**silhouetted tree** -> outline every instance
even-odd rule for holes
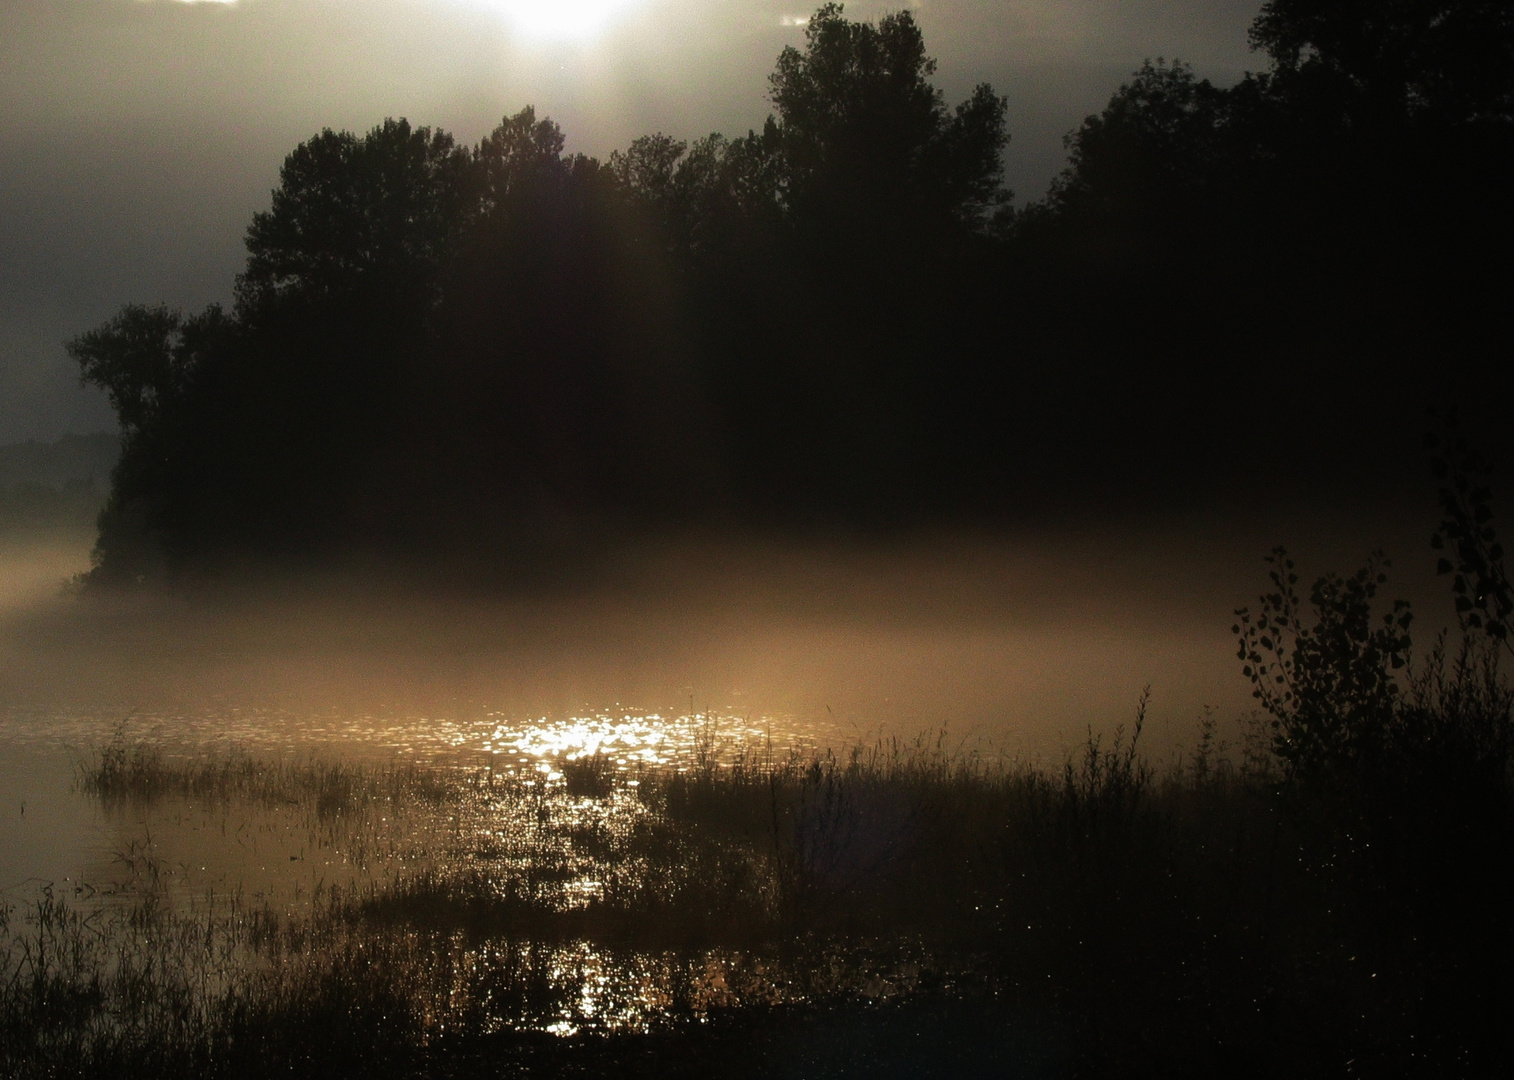
[[[833,3],[815,12],[801,45],[781,52],[768,86],[774,114],[741,137],[643,136],[604,162],[568,152],[561,128],[525,107],[469,149],[445,133],[392,119],[362,135],[324,130],[287,157],[269,208],[253,217],[234,310],[191,317],[135,305],[69,345],[85,379],[107,390],[127,438],[101,540],[102,578],[203,563],[224,554],[274,560],[342,557],[365,549],[415,559],[468,548],[484,562],[558,548],[609,521],[667,522],[695,515],[849,525],[994,518],[1031,497],[1122,488],[1147,499],[1164,478],[1225,469],[1223,455],[1191,452],[1263,425],[1303,459],[1326,440],[1358,444],[1422,352],[1487,328],[1503,277],[1478,270],[1511,232],[1499,185],[1509,172],[1505,13],[1483,3],[1391,3],[1359,16],[1354,4],[1280,0],[1265,6],[1252,34],[1273,67],[1222,89],[1180,63],[1148,63],[1068,139],[1069,165],[1045,202],[1012,216],[1001,178],[1005,101],[985,84],[949,109],[911,14],[854,23]],[[1311,381],[1285,408],[1253,389],[1260,370],[1279,388]],[[1364,385],[1352,373],[1369,358],[1380,375]]]
[[[582,158],[564,158],[565,137],[559,126],[549,118],[537,119],[534,107],[528,106],[514,116],[506,118],[480,144],[475,153],[481,174],[481,213],[486,214],[508,212],[513,199],[517,207],[525,207],[530,199],[566,182],[571,170]]]
[[[1209,190],[1236,172],[1248,147],[1237,145],[1232,94],[1197,78],[1190,65],[1146,62],[1132,80],[1119,89],[1101,114],[1088,117],[1077,131],[1067,137],[1068,166],[1052,186],[1048,201],[1055,213],[1068,217],[1113,220],[1166,215],[1190,210],[1194,199],[1206,198]]]
[[[104,325],[71,339],[67,344],[68,354],[80,365],[82,381],[102,388],[115,411],[124,436],[130,440],[152,425],[166,403],[177,395],[185,380],[188,357],[183,354],[181,335],[185,321],[181,314],[160,305],[153,307],[130,303]]]
[[[1275,66],[1274,84],[1285,93],[1332,99],[1356,124],[1397,124],[1422,119],[1448,124],[1514,121],[1514,10],[1500,0],[1267,0],[1251,28],[1251,43],[1268,54]]]
[[[95,553],[104,577],[120,579],[161,569],[164,539],[176,533],[173,507],[178,489],[175,472],[193,460],[176,437],[193,406],[197,384],[238,337],[238,326],[217,304],[190,318],[161,306],[128,305],[106,323],[67,342],[67,351],[80,364],[82,381],[102,388],[116,410],[122,433],[122,453],[112,473],[112,494],[100,517],[100,534]]]
[[[686,329],[679,271],[663,217],[654,212],[646,190],[633,190],[624,154],[607,166],[587,156],[564,154],[564,138],[558,126],[528,109],[507,120],[479,146],[481,208],[446,281],[425,366],[435,377],[413,397],[407,436],[385,470],[414,476],[413,493],[426,473],[448,472],[454,481],[418,495],[435,513],[405,515],[417,522],[462,513],[469,523],[454,533],[474,535],[480,547],[529,545],[538,526],[592,533],[594,526],[572,524],[599,515],[668,514],[699,505],[720,455],[709,446],[705,406]]]
[[[1070,356],[1068,380],[1086,385],[1086,414],[1100,430],[1126,429],[1114,442],[1135,445],[1143,428],[1180,433],[1179,445],[1223,441],[1225,427],[1279,431],[1279,451],[1329,444],[1329,453],[1300,451],[1293,468],[1343,452],[1360,458],[1376,427],[1413,425],[1418,406],[1405,390],[1432,355],[1442,367],[1433,393],[1451,396],[1487,385],[1479,341],[1500,334],[1496,294],[1509,280],[1500,255],[1514,229],[1501,189],[1514,181],[1514,126],[1508,123],[1509,17],[1505,6],[1468,2],[1355,3],[1350,0],[1277,0],[1264,6],[1252,29],[1252,42],[1268,54],[1272,66],[1223,89],[1199,78],[1185,64],[1148,63],[1068,139],[1069,163],[1045,202],[1018,215],[1014,231],[1018,279],[1041,325],[1065,330],[1054,344]],[[1276,388],[1310,386],[1309,394],[1289,394],[1287,408],[1249,390],[1260,370]],[[1411,460],[1408,440],[1399,440],[1400,469]],[[1206,416],[1227,417],[1207,432]]]
[[[952,224],[976,230],[1009,199],[1003,189],[1001,155],[1007,139],[1004,123],[1005,102],[985,83],[953,111],[947,110],[942,93],[928,82],[937,66],[926,54],[922,35],[908,10],[883,17],[876,25],[845,20],[841,4],[826,4],[807,22],[805,49],[785,47],[770,78],[770,95],[776,109],[774,137],[782,163],[781,195],[802,228],[890,231],[911,226],[939,231]]]
[[[472,155],[445,133],[390,119],[363,137],[327,130],[299,146],[284,162],[269,211],[255,213],[246,237],[247,267],[236,283],[239,314],[252,318],[274,300],[296,296],[308,302],[343,297],[359,287],[374,288],[379,278],[387,288],[411,289],[431,284],[478,210],[478,169]],[[486,177],[495,156],[479,153]]]

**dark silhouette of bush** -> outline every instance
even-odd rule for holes
[[[1311,775],[1337,773],[1386,751],[1400,697],[1399,673],[1407,665],[1412,614],[1408,601],[1395,600],[1390,611],[1378,617],[1372,607],[1378,589],[1387,582],[1385,557],[1375,552],[1367,565],[1348,577],[1329,573],[1315,582],[1309,592],[1310,619],[1299,596],[1295,562],[1279,547],[1269,558],[1273,591],[1263,596],[1259,613],[1239,608],[1233,630],[1239,640],[1238,657],[1254,687],[1253,696],[1272,717],[1274,753],[1293,771]]]
[[[1409,605],[1400,599],[1386,611],[1374,610],[1387,562],[1379,554],[1349,578],[1330,573],[1318,579],[1302,603],[1295,564],[1281,548],[1270,557],[1272,587],[1257,612],[1237,611],[1238,656],[1260,704],[1271,717],[1272,749],[1284,770],[1275,788],[1280,830],[1286,829],[1304,872],[1333,903],[1337,941],[1382,980],[1350,1027],[1379,1044],[1358,1062],[1365,1071],[1402,1072],[1416,1056],[1431,1073],[1454,1062],[1472,1072],[1492,1067],[1501,1054],[1485,1040],[1508,998],[1497,987],[1514,951],[1502,909],[1514,872],[1514,693],[1500,664],[1507,640],[1502,621],[1508,589],[1487,488],[1473,472],[1479,460],[1455,427],[1430,442],[1447,453],[1434,461],[1445,517],[1435,535],[1436,547],[1449,553],[1439,568],[1452,577],[1461,627],[1454,646],[1444,632],[1419,662],[1412,661]]]

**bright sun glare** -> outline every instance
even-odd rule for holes
[[[640,0],[473,0],[501,11],[518,31],[535,39],[583,40],[604,29],[615,15],[635,4]]]
[[[641,2],[641,0],[461,0],[465,3],[501,12],[520,33],[538,39],[585,40],[605,28],[615,15]],[[234,4],[238,0],[178,0],[182,3],[195,4],[205,3]]]

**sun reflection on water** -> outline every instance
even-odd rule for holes
[[[670,763],[669,751],[676,751],[676,739],[657,713],[643,716],[576,718],[556,724],[543,721],[512,730],[504,726],[496,727],[482,748],[487,751],[514,752],[519,760],[543,763],[556,759],[575,760],[600,754],[614,757],[618,764],[666,765]]]
[[[354,922],[339,931],[360,940],[367,926],[409,926],[385,948],[414,948],[414,992],[437,1031],[464,1022],[572,1036],[583,1031],[647,1031],[680,1017],[756,1003],[792,1002],[835,990],[884,997],[910,980],[862,953],[822,961],[706,946],[653,951],[607,945],[594,934],[610,911],[687,911],[687,890],[704,888],[698,867],[725,868],[752,859],[739,902],[761,910],[771,884],[759,856],[704,854],[705,863],[687,863],[689,840],[663,820],[650,779],[738,758],[785,759],[803,741],[774,739],[783,724],[711,711],[675,715],[631,710],[515,720],[496,710],[465,718],[281,717],[247,713],[216,717],[136,717],[128,726],[75,716],[47,737],[96,748],[123,736],[207,777],[240,775],[238,762],[272,762],[241,788],[185,785],[144,801],[98,805],[96,847],[79,880],[94,883],[82,900],[123,913],[144,902],[197,919],[204,910],[253,906],[291,924],[331,917],[338,910],[389,912],[395,924]],[[496,930],[437,937],[425,913],[449,906],[484,912]],[[568,927],[564,937],[520,937],[516,911],[538,925]],[[0,718],[0,739],[36,730],[14,715]],[[651,941],[678,940],[646,923]]]
[[[716,709],[680,714],[639,710],[595,711],[560,717],[523,716],[485,707],[460,709],[456,714],[307,711],[246,707],[175,712],[136,711],[125,717],[114,711],[47,712],[15,707],[0,711],[0,745],[71,754],[122,738],[155,746],[172,755],[234,753],[283,756],[306,754],[334,755],[360,762],[416,760],[440,764],[477,764],[482,758],[492,760],[495,768],[529,768],[601,754],[632,771],[642,767],[688,768],[701,757],[725,758],[761,747],[778,754],[833,746],[855,732],[830,729],[816,719],[777,714],[751,715]]]

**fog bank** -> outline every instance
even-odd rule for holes
[[[319,729],[318,740],[385,739],[385,730],[614,713],[715,714],[772,733],[776,742],[856,743],[944,730],[953,744],[1053,761],[1087,734],[1130,722],[1143,686],[1152,686],[1148,746],[1159,755],[1191,742],[1207,705],[1227,724],[1250,710],[1249,687],[1239,672],[1229,629],[1234,608],[1253,602],[1266,583],[1263,557],[1273,543],[1287,542],[1306,576],[1354,568],[1376,547],[1396,557],[1389,593],[1415,599],[1421,648],[1451,616],[1426,541],[1435,517],[1427,494],[1425,503],[1195,514],[1161,521],[1128,520],[995,537],[936,534],[869,543],[831,539],[800,543],[692,536],[619,548],[576,581],[487,596],[362,575],[246,581],[214,591],[77,596],[60,589],[63,579],[87,566],[87,537],[12,543],[0,558],[0,702],[34,731],[74,714],[214,732],[221,721],[292,733]]]

